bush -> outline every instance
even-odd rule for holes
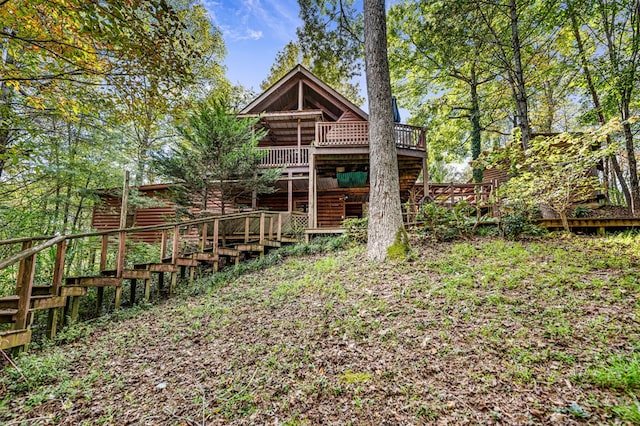
[[[475,214],[475,208],[471,207],[465,202],[460,202],[451,209],[446,207],[436,205],[435,203],[424,204],[418,214],[418,220],[423,222],[422,232],[430,236],[436,241],[449,241],[460,238],[465,238],[471,235],[475,229],[475,225],[477,221]]]
[[[514,240],[526,236],[538,236],[542,235],[547,231],[538,227],[533,223],[533,219],[540,215],[537,211],[520,204],[511,204],[503,207],[500,222],[500,230],[503,237],[510,240]]]
[[[345,235],[348,240],[358,243],[363,244],[367,243],[368,238],[367,234],[368,230],[368,218],[354,218],[350,219],[347,219],[342,222],[342,226],[346,231]]]

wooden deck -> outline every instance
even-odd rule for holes
[[[0,323],[10,324],[11,329],[0,329],[0,349],[27,348],[31,338],[31,326],[34,320],[34,312],[38,310],[48,310],[47,335],[54,338],[61,319],[67,317],[73,322],[77,321],[80,299],[91,288],[96,288],[97,310],[101,311],[105,287],[115,288],[115,310],[120,307],[124,279],[130,282],[130,302],[135,303],[138,280],[144,284],[144,299],[149,300],[155,282],[157,293],[163,291],[165,274],[170,274],[168,289],[169,296],[176,290],[179,274],[193,279],[197,270],[218,271],[223,264],[234,265],[245,259],[263,255],[269,248],[280,247],[283,243],[302,241],[305,233],[299,229],[302,213],[254,211],[249,212],[160,225],[53,237],[34,237],[0,241],[0,246],[19,245],[20,252],[0,262],[0,269],[13,267],[18,263],[15,293],[0,298]],[[90,268],[95,272],[80,276],[71,275],[65,269],[66,250],[69,242],[80,238],[90,245],[91,241],[97,240],[99,249],[95,257],[98,262]],[[161,233],[158,258],[146,262],[134,264],[127,257],[127,240],[135,241],[136,234],[155,232]],[[54,248],[55,260],[51,277],[38,276],[39,279],[49,279],[52,285],[45,286],[34,286],[39,253]]]
[[[640,218],[630,217],[619,217],[615,218],[569,218],[568,221],[570,229],[587,228],[596,228],[603,231],[607,229],[626,228],[640,228]],[[550,229],[562,229],[563,227],[561,219],[542,219],[537,221],[538,226]]]

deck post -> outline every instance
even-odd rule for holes
[[[244,243],[248,243],[249,242],[250,228],[250,218],[248,215],[245,219],[245,227],[244,232],[245,230],[244,239]]]
[[[36,262],[36,253],[20,261],[19,268],[17,286],[17,295],[19,296],[18,305],[18,311],[15,317],[14,330],[21,330],[26,329],[29,323],[28,317],[29,315],[32,288],[34,279]],[[32,247],[32,241],[25,241],[22,246],[22,250],[26,250]],[[22,348],[26,350],[26,344]]]
[[[271,240],[273,236],[273,231],[274,219],[272,215],[269,216],[269,221],[268,236],[267,238]]]
[[[100,265],[99,264],[100,271],[104,271],[106,269],[107,259],[108,243],[109,235],[103,235],[102,237],[101,244]]]
[[[311,228],[316,228],[316,189],[315,156],[315,149],[310,148],[309,153],[309,186],[308,191],[309,197],[308,204],[309,226]]]
[[[293,197],[292,195],[293,191],[293,187],[292,172],[288,172],[288,210],[289,212],[293,211]]]
[[[265,213],[261,211],[260,215],[259,230],[259,244],[263,245],[264,244],[265,230]]]
[[[219,219],[215,219],[214,221],[213,234],[213,243],[212,241],[213,247],[213,252],[214,254],[218,253],[219,237]]]
[[[206,248],[207,237],[208,231],[208,223],[204,223],[202,226],[202,232],[200,246],[200,252],[204,252]]]
[[[59,295],[64,273],[65,258],[67,242],[63,241],[58,244],[56,250],[56,256],[53,274],[52,287],[50,293],[55,296]],[[48,310],[47,329],[47,337],[53,339],[57,332],[57,327],[59,312],[59,308],[52,308]]]
[[[168,229],[163,229],[161,235],[161,241],[160,254],[160,258],[159,260],[161,263],[166,256],[168,235]]]
[[[277,241],[281,241],[282,235],[282,217],[283,213],[279,213],[278,215],[278,219],[277,226],[276,235]]]

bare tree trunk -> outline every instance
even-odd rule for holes
[[[394,137],[392,101],[387,51],[385,0],[364,0],[365,57],[367,90],[370,111],[369,122],[370,172],[370,198],[367,255],[372,260],[384,260],[387,255],[387,250],[394,242],[395,236],[403,226],[400,198],[397,156]]]
[[[480,102],[478,92],[478,87],[479,85],[476,70],[476,63],[474,60],[471,65],[470,91],[471,97],[471,106],[470,115],[472,127],[471,136],[471,144],[472,160],[476,160],[479,158],[481,151],[481,132],[482,130],[480,122]],[[483,169],[481,168],[474,167],[473,172],[473,178],[474,182],[479,183],[483,181]]]
[[[517,118],[518,124],[521,130],[522,144],[524,150],[528,149],[531,137],[531,133],[528,110],[528,97],[526,91],[525,80],[521,56],[521,45],[519,37],[518,25],[517,6],[515,0],[510,0],[509,7],[509,12],[511,24],[512,42],[513,57],[514,61],[513,66],[513,77],[515,88],[515,95]]]

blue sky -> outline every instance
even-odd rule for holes
[[[213,24],[220,28],[223,33],[227,51],[225,63],[227,68],[227,76],[232,83],[242,85],[247,88],[251,87],[258,92],[261,81],[266,78],[277,53],[288,42],[296,39],[295,29],[301,24],[299,17],[299,7],[296,0],[206,0],[202,1],[209,12]]]

